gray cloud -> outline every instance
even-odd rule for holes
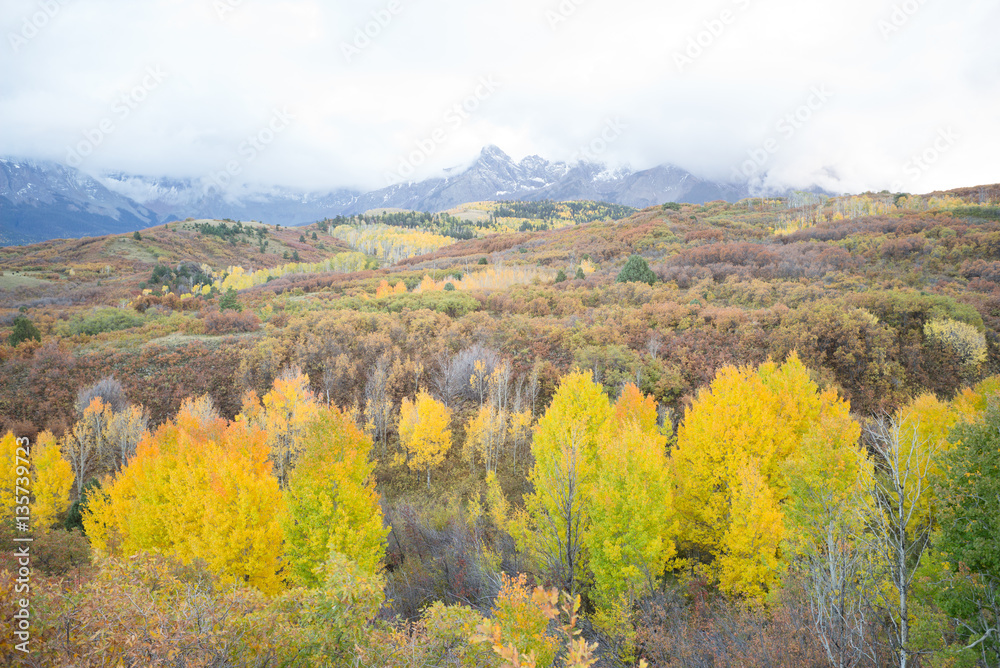
[[[76,146],[94,144],[82,168],[182,177],[209,177],[237,160],[240,180],[307,188],[380,187],[405,158],[432,135],[441,138],[413,175],[416,179],[470,161],[484,144],[496,144],[518,158],[535,152],[549,159],[570,159],[598,136],[611,118],[626,126],[599,157],[640,169],[667,161],[719,180],[750,172],[774,186],[820,186],[839,192],[899,186],[912,192],[1000,181],[995,155],[1000,151],[1000,56],[991,33],[1000,22],[1000,6],[988,0],[846,0],[836,3],[803,3],[790,0],[724,0],[708,3],[589,0],[478,0],[461,4],[432,0],[367,0],[360,3],[282,0],[6,0],[0,10],[0,153],[65,161]],[[925,168],[915,169],[912,160],[931,155],[941,130],[958,137]],[[166,73],[163,81],[134,100],[150,67]],[[272,137],[267,132],[276,109],[295,118]],[[813,88],[825,87],[833,96],[808,109]],[[476,96],[484,76],[500,82],[494,93]]]

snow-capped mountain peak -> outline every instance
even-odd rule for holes
[[[21,243],[59,237],[74,237],[129,231],[172,220],[187,218],[227,218],[296,225],[335,216],[359,213],[376,208],[396,208],[440,212],[468,202],[490,200],[596,200],[642,208],[669,201],[702,202],[717,199],[735,200],[748,195],[746,186],[705,181],[670,163],[640,171],[592,162],[551,162],[535,154],[516,161],[498,147],[490,144],[468,167],[446,171],[447,176],[394,184],[368,193],[345,189],[317,192],[270,185],[234,187],[224,191],[205,187],[203,180],[153,177],[111,172],[98,179],[61,164],[0,158],[0,243]]]

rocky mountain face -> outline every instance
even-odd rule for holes
[[[223,192],[196,180],[154,178],[118,173],[107,174],[99,179],[56,163],[0,159],[0,244],[28,243],[53,238],[72,238],[130,231],[183,218],[227,218],[293,225],[304,224],[339,215],[349,215],[377,208],[398,208],[437,212],[471,201],[498,200],[598,200],[641,208],[671,201],[698,203],[719,199],[734,201],[748,195],[746,186],[707,181],[671,164],[638,171],[625,168],[610,170],[604,164],[581,161],[571,165],[530,155],[517,163],[496,146],[488,146],[470,167],[445,176],[416,182],[399,183],[366,193],[347,189],[324,192],[309,192],[277,187],[237,188]]]
[[[135,201],[109,189],[102,182],[75,169],[51,162],[17,160],[0,158],[0,245],[31,243],[54,238],[75,238],[127,232],[144,228],[159,222],[156,214]]]
[[[579,162],[573,165],[561,162],[551,163],[538,156],[529,156],[517,163],[495,146],[485,147],[473,166],[456,175],[413,183],[398,184],[362,195],[349,213],[355,213],[377,207],[394,207],[432,211],[445,210],[466,202],[489,200],[596,200],[642,208],[670,201],[698,203],[719,199],[734,201],[748,195],[746,187],[705,181],[676,166],[664,165],[636,172],[626,168],[611,170],[601,163]]]

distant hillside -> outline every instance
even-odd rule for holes
[[[948,396],[963,384],[1000,370],[1000,201],[980,201],[977,188],[967,196],[899,197],[886,193],[834,198],[773,198],[650,207],[624,218],[533,227],[548,220],[549,206],[482,205],[477,238],[461,239],[444,234],[454,222],[440,216],[399,211],[292,228],[217,221],[175,222],[128,234],[0,249],[0,339],[22,311],[38,325],[46,344],[31,364],[67,366],[52,378],[74,389],[112,368],[159,418],[177,411],[178,396],[159,392],[184,367],[186,393],[210,392],[224,411],[236,411],[244,390],[262,391],[286,364],[307,371],[317,391],[341,397],[341,406],[362,395],[368,368],[386,352],[411,367],[396,378],[439,377],[444,353],[487,341],[525,370],[540,362],[551,366],[550,379],[575,366],[591,369],[610,392],[631,378],[676,413],[725,364],[755,364],[797,351],[823,383],[835,384],[862,413],[893,406],[924,390]],[[0,394],[0,418],[44,423],[72,412],[72,393],[50,391],[32,399]],[[631,255],[642,255],[657,276],[653,286],[617,284],[616,277]],[[263,325],[219,315],[220,298],[230,287]],[[971,358],[937,335],[934,328],[951,327],[974,344]],[[43,388],[10,358],[11,387]],[[128,374],[152,350],[163,356],[159,367],[138,378]],[[521,232],[516,217],[492,218],[497,212],[542,216]],[[207,376],[195,367],[224,352],[227,361]],[[50,360],[56,345],[70,346],[81,356]],[[492,225],[507,225],[508,232],[489,233]]]
[[[136,290],[139,283],[148,279],[153,268],[158,265],[174,268],[182,264],[204,265],[221,270],[234,265],[251,270],[275,267],[292,262],[315,263],[351,250],[346,244],[327,235],[312,237],[320,229],[315,227],[291,228],[229,221],[193,220],[165,224],[131,233],[82,239],[50,240],[30,245],[0,248],[0,265],[5,275],[0,281],[0,290],[29,287],[39,288],[48,296],[99,280],[122,289]]]

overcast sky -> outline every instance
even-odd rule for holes
[[[991,0],[841,0],[719,0],[712,2],[609,0],[282,0],[3,0],[0,9],[0,154],[65,161],[89,171],[118,170],[139,174],[201,178],[229,170],[231,179],[314,189],[344,186],[375,189],[400,172],[416,179],[471,162],[485,145],[495,144],[517,159],[536,153],[551,161],[589,157],[638,169],[671,162],[704,177],[725,180],[766,174],[774,187],[818,185],[839,193],[888,188],[910,192],[1000,182],[1000,1]]]

